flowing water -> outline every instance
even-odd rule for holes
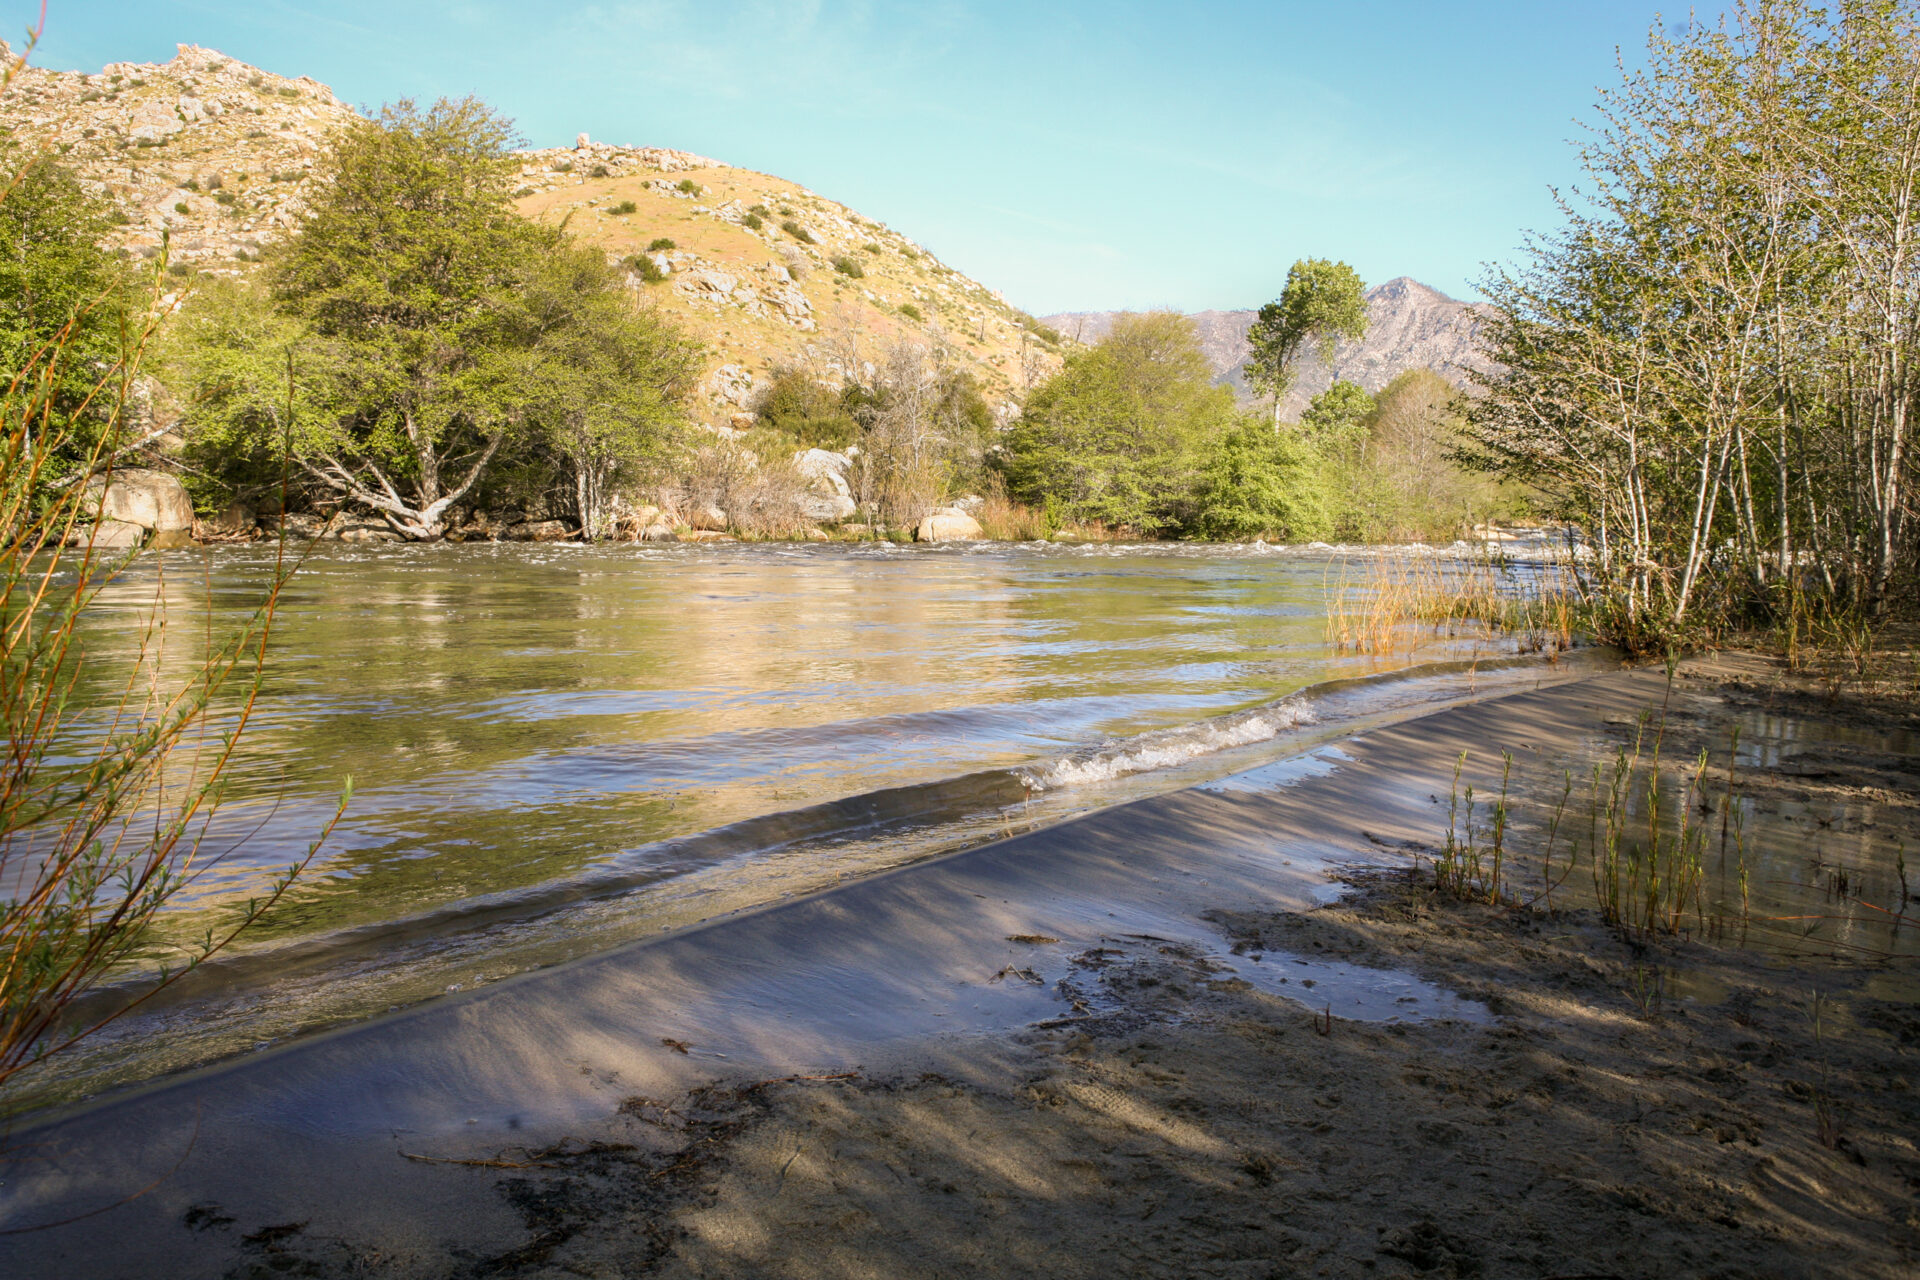
[[[282,598],[267,680],[208,849],[225,855],[174,903],[162,940],[197,937],[304,852],[350,775],[355,789],[344,819],[280,910],[240,948],[63,1062],[57,1094],[80,1093],[372,1013],[1130,798],[1259,765],[1364,725],[1500,686],[1532,685],[1549,669],[1482,639],[1433,639],[1388,661],[1330,652],[1323,605],[1331,553],[1277,553],[1266,547],[820,546],[769,544],[651,548],[550,546],[316,547]],[[273,566],[271,548],[144,556],[99,597],[85,642],[96,659],[131,655],[158,597],[176,657],[257,602]]]

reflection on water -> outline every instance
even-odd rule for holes
[[[1327,559],[1263,554],[1266,548],[824,547],[782,545],[659,548],[522,546],[318,548],[285,592],[270,671],[219,825],[234,852],[176,905],[169,936],[190,936],[300,855],[350,774],[356,791],[345,821],[283,909],[248,944],[274,958],[202,974],[185,997],[132,1022],[71,1068],[82,1076],[137,1045],[143,1072],[396,1004],[997,835],[1137,794],[1246,767],[1328,715],[1328,706],[1279,702],[1303,686],[1374,671],[1375,659],[1334,656],[1324,642]],[[259,599],[273,556],[258,549],[169,555],[163,585],[149,556],[106,590],[88,622],[93,654],[130,653],[158,584],[174,635],[198,631],[208,604],[229,623]],[[1478,675],[1452,674],[1390,694],[1351,694],[1334,719],[1461,695]],[[1500,646],[1454,637],[1418,649],[1414,662],[1496,656]]]

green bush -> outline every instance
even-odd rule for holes
[[[1295,542],[1326,538],[1334,529],[1313,452],[1289,434],[1277,433],[1265,422],[1248,419],[1225,434],[1206,463],[1198,489],[1190,532],[1209,539],[1244,540],[1262,536]]]
[[[199,192],[201,188],[197,179],[190,178],[182,184],[183,189],[194,192]]]
[[[869,254],[874,255],[882,254],[885,250],[879,243],[869,242],[863,245],[863,251]]]
[[[684,193],[691,195],[699,195],[702,189],[692,179],[683,179],[677,184],[676,189]]]
[[[677,247],[676,242],[670,238],[664,237],[657,237],[648,244],[646,249],[647,253],[668,252],[674,251]]]
[[[1040,340],[1050,345],[1057,346],[1063,342],[1063,336],[1058,331],[1023,312],[1018,317],[1021,326]]]
[[[631,200],[624,200],[609,207],[607,211],[610,216],[623,216],[632,214],[638,210],[635,202]]]
[[[833,269],[838,273],[856,279],[865,278],[864,266],[860,260],[847,255],[837,255],[832,260]]]
[[[743,220],[742,225],[751,230],[757,231],[763,229],[765,222],[761,215],[750,211]]]
[[[595,164],[590,171],[589,176],[593,178],[604,178],[609,176],[609,171],[606,165],[602,164]]]
[[[300,91],[292,87],[283,86],[277,89],[277,93],[282,97],[295,98],[300,97]],[[136,80],[135,84],[142,83]]]
[[[793,219],[788,219],[782,223],[782,229],[794,239],[806,244],[812,245],[817,243],[812,234],[803,226]]]
[[[177,203],[173,206],[174,212],[184,215],[188,214],[190,211],[188,204],[183,201]]]
[[[750,214],[758,216],[764,219],[772,216],[770,210],[763,204],[756,203],[749,210]]]
[[[667,279],[667,274],[650,258],[643,254],[636,254],[628,257],[625,261],[626,266],[648,284],[658,283]]]
[[[917,323],[924,322],[924,315],[913,303],[902,303],[899,308],[901,314]]]

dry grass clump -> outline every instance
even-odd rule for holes
[[[686,524],[698,528],[728,528],[748,537],[781,538],[803,534],[816,523],[805,511],[810,491],[809,481],[783,452],[769,461],[743,440],[721,438],[692,449],[670,483],[660,492],[661,506]]]
[[[986,538],[998,541],[1028,541],[1046,539],[1051,531],[1044,512],[1013,501],[1003,495],[989,495],[973,513]]]
[[[1351,562],[1340,561],[1338,577],[1327,586],[1327,641],[1339,652],[1386,654],[1416,651],[1427,638],[1456,637],[1464,633],[1514,638],[1522,652],[1556,653],[1572,648],[1578,628],[1579,600],[1568,574],[1559,566],[1517,567],[1484,559],[1468,561],[1429,557],[1364,561],[1364,574],[1356,577]]]

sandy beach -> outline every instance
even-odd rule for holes
[[[1513,753],[1515,884],[1526,890],[1559,769],[1607,755],[1647,710],[1665,707],[1676,760],[1726,740],[1727,724],[1774,724],[1777,749],[1743,779],[1758,841],[1858,836],[1858,849],[1920,848],[1912,700],[1825,699],[1754,658],[1662,670],[1620,671],[1490,699],[1372,731],[1224,782],[1183,790],[445,999],[34,1120],[6,1136],[0,1271],[9,1276],[1397,1276],[1910,1276],[1920,1256],[1920,1104],[1911,1087],[1920,983],[1885,866],[1858,867],[1838,892],[1851,925],[1788,946],[1763,921],[1752,938],[1630,938],[1604,926],[1568,883],[1551,913],[1435,897],[1423,861],[1444,834],[1456,760],[1484,797]],[[1831,858],[1807,882],[1833,884]]]

